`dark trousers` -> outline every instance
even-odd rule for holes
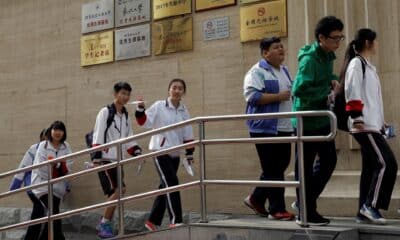
[[[29,219],[33,220],[41,217],[44,216],[44,209],[42,204],[40,200],[32,193],[28,193],[28,195],[33,204],[33,208],[31,214],[31,218]],[[24,240],[37,240],[39,236],[41,229],[41,224],[34,224],[36,225],[31,225],[29,226],[25,235]]]
[[[389,145],[382,135],[378,133],[357,133],[353,135],[361,147],[362,161],[362,168],[360,182],[359,209],[364,204],[380,209],[388,209],[396,178],[397,172],[397,163],[394,155]]]
[[[159,195],[155,200],[150,214],[149,221],[157,225],[161,225],[165,210],[167,207],[170,218],[171,224],[182,223],[182,212],[181,201],[179,192],[173,192],[163,195]],[[155,158],[155,163],[157,171],[160,177],[160,182],[159,189],[174,186],[179,184],[177,173],[180,161],[179,157],[172,157],[168,155],[163,155]]]
[[[260,180],[284,180],[284,173],[290,163],[291,151],[291,143],[265,143],[263,144],[255,144],[260,161],[262,172],[260,176]],[[268,209],[271,214],[286,211],[285,201],[284,196],[285,188],[267,187],[256,187],[253,192],[252,196],[252,200],[261,205],[265,205],[267,198],[269,202],[269,207]],[[288,136],[292,133],[279,132],[278,135],[259,133],[250,133],[251,138],[267,137]]]
[[[324,189],[332,174],[336,166],[337,159],[335,143],[334,141],[322,142],[304,142],[303,146],[304,148],[304,158],[305,192],[307,212],[307,216],[313,217],[317,212],[317,200]],[[304,135],[308,136],[325,135],[329,134],[330,130],[330,125],[317,130],[308,131],[304,131]],[[296,179],[298,179],[298,164],[297,147],[296,150],[296,160],[295,171]],[[298,190],[297,195],[298,203],[300,203]],[[317,155],[319,160],[316,161]]]
[[[61,240],[65,240],[65,238],[62,232],[61,220],[59,219],[55,220],[53,225],[54,227],[54,239]],[[53,214],[58,214],[60,211],[60,199],[54,196],[53,197]],[[48,238],[48,225],[47,221],[44,225],[43,229],[38,239],[41,240],[47,240]],[[47,209],[48,207],[48,195],[46,194],[42,196],[39,199]],[[42,205],[42,215],[39,217],[44,217],[45,215],[44,207]],[[39,208],[38,211],[39,213]]]

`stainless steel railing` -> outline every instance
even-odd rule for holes
[[[124,235],[123,203],[135,200],[147,198],[160,195],[167,193],[194,187],[199,185],[201,196],[201,222],[207,222],[207,213],[206,190],[206,185],[244,185],[278,187],[299,187],[300,209],[305,210],[300,212],[300,221],[302,226],[308,226],[306,212],[305,196],[304,171],[303,142],[320,141],[329,141],[334,139],[337,129],[336,117],[331,111],[303,111],[301,112],[293,112],[277,113],[230,115],[218,116],[198,117],[175,124],[141,133],[136,135],[84,150],[60,157],[50,161],[19,169],[10,171],[0,174],[0,179],[22,172],[45,166],[49,168],[49,176],[51,176],[52,164],[68,159],[75,158],[108,148],[116,146],[119,150],[116,162],[84,170],[54,179],[50,179],[44,183],[37,184],[11,191],[0,193],[0,199],[4,198],[17,193],[43,186],[48,186],[48,197],[49,199],[48,216],[11,225],[0,227],[0,232],[11,229],[24,227],[35,224],[49,222],[49,239],[53,240],[53,221],[84,212],[104,207],[113,206],[118,206],[119,226],[119,237]],[[52,202],[53,192],[52,185],[57,182],[76,178],[90,173],[97,172],[112,168],[117,167],[119,186],[122,186],[122,165],[136,161],[158,156],[189,147],[197,145],[199,149],[200,175],[199,180],[186,183],[171,187],[123,197],[122,188],[119,188],[119,195],[118,199],[88,206],[57,214],[52,214],[53,210]],[[299,176],[299,181],[263,181],[206,179],[206,163],[205,146],[219,144],[250,143],[279,143],[296,143],[297,149]],[[251,138],[206,139],[205,132],[205,123],[210,122],[255,119],[288,118],[293,118],[294,116],[297,120],[297,132],[296,136],[283,137]],[[193,124],[199,124],[199,139],[192,142],[153,152],[134,157],[123,159],[120,151],[122,144],[145,137]],[[318,116],[327,116],[330,120],[331,131],[329,135],[323,136],[303,136],[303,117],[315,117]]]

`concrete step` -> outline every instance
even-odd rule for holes
[[[97,238],[95,233],[80,233],[68,232],[64,232],[64,233],[66,240],[96,240],[99,238]],[[24,230],[15,230],[11,231],[3,232],[0,237],[0,240],[19,240],[23,239],[24,236],[26,231]]]
[[[322,195],[328,197],[348,197],[352,198],[354,197],[358,197],[359,191],[359,184],[361,172],[359,171],[334,171],[334,172],[325,189]],[[392,195],[392,199],[400,199],[400,190],[396,185]],[[287,195],[290,196],[295,194],[295,188],[288,188],[286,191]],[[294,172],[290,172],[287,176],[287,180],[294,180]],[[397,178],[396,182],[400,182],[400,170],[397,173]]]
[[[208,223],[195,223],[187,225],[170,230],[165,230],[136,234],[115,239],[153,240],[175,239],[173,240],[226,240],[230,239],[241,240],[307,240],[311,239],[316,240],[332,240],[336,239],[347,240],[389,240],[400,239],[400,221],[392,220],[388,220],[388,225],[384,226],[365,224],[356,224],[352,219],[344,218],[332,218],[331,224],[327,226],[317,227],[303,228],[299,226],[293,221],[276,221],[254,216],[241,216],[240,218],[216,221],[212,221]]]
[[[318,210],[321,214],[335,216],[343,216],[350,217],[354,216],[357,211],[358,207],[360,172],[361,171],[335,171],[320,197],[318,201]],[[387,217],[392,218],[399,218],[400,216],[397,211],[400,206],[400,191],[398,185],[395,185],[389,210],[381,212]],[[294,188],[287,188],[285,192],[288,206],[290,206],[291,202],[295,200],[296,193]],[[290,172],[287,177],[287,179],[294,180],[294,172]],[[400,170],[397,174],[397,182],[400,181]]]

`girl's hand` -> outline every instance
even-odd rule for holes
[[[354,123],[353,126],[355,128],[359,130],[363,130],[364,128],[364,123],[362,122],[356,122],[358,123]]]
[[[145,108],[144,99],[143,101],[143,97],[144,96],[140,95],[136,97],[136,101],[138,101],[139,102],[137,106],[137,107],[142,109]]]

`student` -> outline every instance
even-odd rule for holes
[[[97,116],[93,132],[93,140],[92,145],[96,146],[127,137],[133,136],[132,124],[125,106],[129,100],[132,89],[129,83],[123,82],[119,82],[114,85],[114,100],[112,104],[101,109]],[[105,171],[99,172],[99,179],[104,193],[108,198],[109,201],[118,199],[119,192],[117,168],[113,168]],[[100,221],[96,228],[98,232],[97,235],[101,238],[110,238],[114,237],[114,234],[111,222],[116,206],[111,206],[106,208]],[[96,166],[117,161],[117,147],[112,147],[112,148],[97,152],[96,153],[93,161]],[[141,154],[141,149],[135,141],[133,141],[122,145],[122,151],[121,156],[124,157],[126,152],[133,157]],[[125,193],[125,184],[123,181],[122,192]]]
[[[383,105],[380,80],[375,67],[370,61],[371,57],[375,54],[378,46],[377,37],[376,33],[370,29],[361,29],[357,31],[355,38],[348,46],[342,71],[341,78],[345,80],[346,111],[350,114],[348,125],[351,133],[361,147],[362,163],[362,169],[360,181],[359,204],[359,208],[356,220],[359,222],[368,219],[374,223],[379,224],[386,224],[385,218],[380,214],[379,209],[387,210],[390,202],[397,174],[397,163],[394,155],[389,145],[383,136],[385,127]]]
[[[48,129],[43,129],[40,133],[39,139],[39,143],[33,144],[26,152],[18,167],[19,169],[27,167],[32,165],[38,148],[41,141],[45,141],[46,130]],[[22,184],[25,186],[30,186],[31,182],[31,176],[32,170],[16,174],[13,178],[9,189],[10,191],[15,190],[21,188]],[[24,238],[26,240],[31,240],[29,239],[36,240],[40,233],[41,224],[37,224],[35,225],[30,225],[28,228]],[[33,204],[33,209],[39,209],[43,206],[37,197],[33,194],[32,190],[27,190],[27,194]],[[32,211],[31,216],[31,220],[38,219],[41,215],[41,211],[37,212],[38,211]]]
[[[344,40],[342,21],[333,16],[328,16],[319,20],[315,30],[315,35],[316,41],[310,45],[306,45],[299,50],[298,59],[298,68],[292,91],[294,98],[293,111],[320,110],[328,110],[329,101],[328,96],[332,90],[337,91],[339,86],[338,77],[333,74],[333,63],[336,57],[334,53],[340,46],[341,41]],[[332,174],[335,168],[337,160],[335,144],[334,140],[326,142],[304,142],[304,166],[306,194],[307,220],[310,225],[324,225],[329,224],[330,220],[321,216],[317,211],[317,199],[324,189]],[[330,123],[328,117],[304,117],[304,135],[327,135],[330,131]],[[316,156],[319,157],[318,164],[319,168],[313,168]],[[298,163],[296,160],[296,178],[298,178]],[[296,119],[293,119],[294,126],[296,127]]]
[[[168,98],[164,100],[156,101],[149,109],[145,110],[144,103],[138,105],[135,116],[138,123],[146,128],[158,128],[183,121],[190,118],[188,110],[186,106],[181,101],[186,92],[186,85],[183,79],[174,79],[169,83],[168,90]],[[182,212],[181,201],[179,192],[174,192],[163,195],[159,195],[154,202],[149,219],[145,222],[145,226],[148,230],[153,231],[157,229],[157,226],[160,226],[164,215],[165,210],[167,207],[170,218],[170,227],[174,227],[182,223]],[[159,189],[174,186],[179,184],[177,173],[180,161],[180,151],[172,152],[171,153],[159,156],[154,159],[157,171],[160,177],[160,182]],[[186,126],[182,128],[173,130],[152,136],[149,145],[150,150],[155,151],[179,145],[193,140],[193,131],[191,126]],[[192,164],[194,148],[188,148],[186,151],[186,157],[189,163]]]
[[[279,38],[274,37],[264,39],[260,42],[261,60],[254,65],[247,73],[244,79],[244,95],[247,103],[246,114],[263,113],[288,112],[292,111],[291,90],[292,82],[287,68],[283,64],[285,51],[284,47]],[[245,205],[254,210],[256,214],[278,220],[290,220],[294,219],[294,215],[286,210],[284,195],[285,188],[261,187],[256,187],[253,192],[244,201]],[[289,164],[291,156],[291,143],[265,143],[261,144],[255,144],[260,161],[262,170],[260,180],[284,180],[284,173]],[[249,120],[247,123],[251,138],[264,137],[274,137],[291,136],[293,133],[293,128],[289,119],[265,119],[261,120]],[[265,207],[267,198],[269,202],[269,214]]]
[[[67,136],[66,128],[63,122],[59,121],[54,121],[47,132],[47,140],[40,143],[35,156],[34,165],[60,157],[71,153],[71,149],[68,143],[66,142]],[[64,176],[70,172],[71,160],[66,160],[54,164],[52,168],[52,176],[49,176],[48,168],[47,166],[36,168],[32,170],[32,185],[46,182],[50,179],[54,179],[59,177]],[[45,216],[48,205],[48,185],[31,190],[40,201],[42,205],[34,205],[34,212],[40,213],[40,217]],[[60,203],[66,192],[65,181],[53,183],[53,214],[58,214],[60,211]],[[59,219],[54,221],[54,239],[64,240],[65,238],[63,234],[61,220]],[[48,223],[46,222],[42,231],[38,239],[43,240],[48,240]]]

